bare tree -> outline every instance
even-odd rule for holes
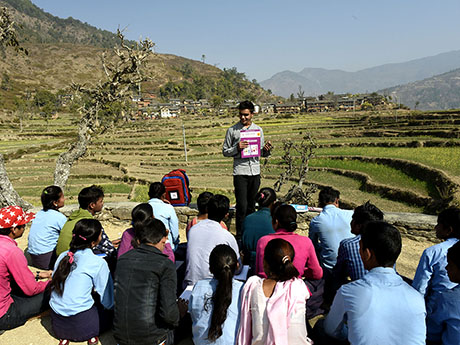
[[[114,113],[113,104],[121,105],[121,112],[128,107],[131,85],[136,85],[148,79],[141,70],[148,57],[153,54],[152,50],[154,43],[148,39],[142,41],[132,48],[125,43],[123,34],[118,29],[117,34],[120,40],[120,47],[115,48],[116,61],[109,61],[103,53],[102,64],[106,77],[105,81],[100,81],[96,86],[88,87],[77,84],[72,85],[73,90],[85,101],[80,109],[82,115],[79,124],[77,141],[72,144],[69,149],[58,157],[54,174],[54,184],[63,188],[66,184],[73,164],[85,154],[93,133],[100,133],[106,130],[115,121],[121,118],[120,114]]]
[[[311,196],[316,190],[316,186],[312,184],[306,184],[306,180],[309,169],[309,160],[314,157],[315,150],[318,146],[313,139],[308,133],[300,143],[295,143],[291,140],[287,140],[283,142],[283,149],[284,153],[281,159],[280,165],[285,169],[280,175],[274,186],[275,191],[278,193],[283,185],[291,183],[291,186],[285,196],[280,198],[281,201],[286,202],[292,202],[300,204],[308,204],[311,200]]]
[[[15,190],[10,181],[6,171],[3,155],[0,153],[0,206],[13,205],[19,205],[24,208],[28,209],[32,207],[31,204],[23,200]],[[14,23],[11,19],[8,9],[4,7],[0,9],[0,47],[13,47],[16,51],[26,53],[27,55],[27,51],[21,47],[18,41],[14,27]]]
[[[113,122],[121,117],[123,110],[128,103],[130,92],[130,87],[146,80],[146,76],[142,72],[142,68],[145,64],[148,57],[153,54],[152,50],[154,43],[147,38],[133,46],[129,46],[125,43],[123,34],[118,29],[117,34],[120,40],[120,46],[114,49],[115,59],[109,60],[103,53],[102,64],[106,78],[93,87],[89,87],[73,83],[72,88],[83,101],[80,109],[81,115],[76,142],[70,145],[69,149],[58,157],[54,175],[54,183],[63,189],[69,177],[71,168],[76,161],[85,154],[92,135],[106,130]],[[3,157],[0,153],[0,205],[19,205],[27,209],[33,206],[29,203],[24,201],[14,189],[9,179],[5,167]],[[0,12],[0,46],[13,46],[16,50],[26,52],[19,45],[13,25],[7,10],[3,8]],[[114,111],[114,105],[119,105],[122,113]]]

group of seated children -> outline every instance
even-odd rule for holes
[[[260,209],[244,219],[241,249],[223,222],[229,211],[229,198],[205,192],[198,197],[199,214],[187,228],[187,246],[185,258],[185,278],[178,285],[192,290],[188,301],[178,298],[175,254],[179,246],[178,220],[173,207],[165,201],[165,187],[158,181],[150,186],[148,203],[139,204],[132,211],[132,226],[124,232],[118,250],[94,216],[103,206],[103,190],[95,186],[84,188],[78,195],[79,207],[67,220],[58,210],[64,205],[64,192],[57,186],[46,187],[42,195],[43,210],[37,213],[29,234],[29,250],[33,266],[44,270],[35,275],[28,269],[26,258],[15,242],[23,233],[26,225],[34,217],[16,205],[0,209],[0,331],[15,328],[50,307],[53,333],[63,345],[75,340],[97,345],[99,333],[112,328],[117,344],[174,344],[175,335],[187,333],[187,324],[195,344],[313,344],[341,344],[459,344],[460,334],[460,242],[460,209],[450,208],[439,213],[436,234],[443,242],[424,250],[411,288],[396,272],[395,264],[402,247],[401,235],[395,227],[383,221],[383,213],[369,201],[352,212],[347,238],[345,220],[350,214],[338,211],[338,192],[327,190],[319,197],[325,201],[322,217],[312,221],[315,240],[320,245],[316,250],[311,238],[297,234],[297,213],[293,207],[276,201],[276,192],[270,188],[262,188],[255,197]],[[319,291],[312,291],[321,280],[325,285],[325,293],[333,291],[327,301],[330,312],[311,329],[308,320],[315,312],[309,303]],[[253,273],[245,282],[234,278],[243,268],[243,261],[249,264]],[[334,226],[343,227],[334,234]]]

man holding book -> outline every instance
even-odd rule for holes
[[[238,241],[242,238],[242,224],[245,216],[255,211],[255,197],[260,185],[260,156],[265,157],[269,156],[272,146],[270,141],[264,142],[264,137],[262,128],[252,122],[255,107],[251,101],[242,101],[238,107],[240,121],[228,129],[223,146],[223,156],[234,158],[233,171],[233,178],[236,201],[236,228],[237,232],[236,237]]]

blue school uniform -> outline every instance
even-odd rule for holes
[[[427,316],[427,339],[430,341],[442,343],[444,345],[458,345],[460,341],[460,285],[458,285],[450,290],[443,292],[439,297],[436,305],[432,314]]]
[[[447,272],[445,268],[447,264],[447,252],[449,248],[459,241],[455,238],[450,238],[445,241],[425,249],[422,255],[416,271],[412,286],[425,296],[427,309],[427,313],[430,314],[437,302],[436,301],[440,294],[450,289],[454,288],[457,284],[451,282],[448,277]]]
[[[50,306],[55,313],[64,316],[72,316],[84,311],[88,310],[93,306],[94,302],[91,292],[94,290],[99,294],[101,303],[106,309],[112,309],[114,299],[113,290],[113,283],[107,263],[103,258],[96,256],[90,248],[85,249],[77,251],[74,255],[74,267],[70,272],[65,282],[62,296],[53,290],[51,294]],[[55,273],[61,260],[67,255],[67,251],[59,256],[54,268]]]
[[[45,254],[51,252],[55,249],[59,236],[61,230],[67,220],[66,216],[54,209],[50,209],[46,211],[42,210],[37,213],[32,223],[28,239],[28,252],[35,255]]]
[[[192,292],[189,303],[189,309],[192,320],[192,326],[193,340],[194,344],[199,344],[228,345],[236,343],[239,321],[240,299],[240,293],[243,283],[234,279],[232,285],[232,300],[227,312],[227,317],[222,327],[223,334],[214,343],[207,340],[209,329],[211,323],[212,309],[213,311],[211,299],[210,299],[216,290],[218,280],[214,279],[206,279],[198,281],[195,285]]]

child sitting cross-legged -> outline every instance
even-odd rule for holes
[[[55,248],[59,237],[60,232],[67,220],[66,216],[58,211],[64,206],[65,198],[61,188],[57,186],[48,186],[43,191],[41,195],[41,200],[43,209],[36,214],[31,226],[28,238],[28,251],[31,257],[32,265],[38,268],[45,269],[52,269],[56,260]]]
[[[427,344],[432,345],[436,344],[451,345],[458,345],[460,341],[460,285],[456,285],[455,287],[442,293],[439,297],[433,312],[427,318]],[[460,243],[457,243],[447,250],[447,264],[446,268],[450,281],[455,284],[460,284]]]
[[[215,344],[230,345],[234,344],[236,339],[239,316],[239,299],[240,293],[243,283],[233,279],[236,270],[238,266],[238,262],[236,254],[232,248],[225,244],[219,244],[212,251],[209,258],[209,269],[213,275],[213,279],[204,279],[197,282],[192,291],[189,303],[189,309],[192,320],[192,326],[193,340],[195,344]]]
[[[138,244],[135,235],[134,227],[131,227],[124,231],[121,240],[118,250],[118,258],[122,255],[135,247],[137,248]],[[142,222],[148,219],[154,218],[153,210],[150,204],[146,203],[141,203],[133,208],[131,215],[132,215],[132,220],[131,224],[133,225],[137,222]],[[175,261],[175,257],[170,244],[166,243],[163,253],[167,255],[173,263]]]
[[[163,222],[153,218],[149,218],[144,221],[138,221],[134,223],[135,237],[140,245],[119,257],[115,279],[115,302],[114,337],[119,345],[156,344],[172,345],[174,341],[173,331],[179,322],[179,310],[176,300],[177,277],[174,263],[163,253],[168,237],[168,232]]]
[[[431,314],[437,303],[437,298],[444,292],[456,286],[456,283],[451,282],[448,277],[446,269],[447,261],[447,250],[453,245],[459,241],[460,235],[460,209],[456,208],[449,208],[442,211],[438,216],[437,224],[435,228],[437,238],[443,241],[426,249],[423,253],[416,271],[412,286],[425,296],[427,316]]]
[[[108,309],[113,308],[113,284],[108,265],[104,259],[94,254],[92,250],[101,240],[102,228],[100,222],[94,219],[82,219],[75,224],[69,250],[63,253],[58,257],[52,279],[52,290],[50,304],[52,310],[51,315],[52,326],[55,336],[60,339],[60,345],[65,345],[72,341],[87,341],[89,345],[97,344],[99,334],[111,327],[112,314]]]
[[[311,340],[307,337],[306,320],[306,302],[310,294],[304,282],[298,278],[299,273],[293,263],[295,255],[293,246],[285,240],[279,238],[270,240],[265,248],[264,255],[264,268],[267,278],[253,276],[249,278],[243,288],[240,321],[237,344],[241,345],[258,344],[311,344]]]

